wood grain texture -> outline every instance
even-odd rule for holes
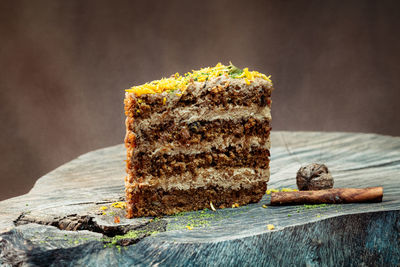
[[[109,204],[123,197],[123,187],[125,148],[121,145],[102,149],[85,154],[42,177],[28,194],[0,202],[0,264],[15,263],[24,263],[29,266],[124,265],[174,264],[191,266],[213,264],[238,265],[374,265],[395,266],[400,263],[400,168],[400,138],[370,134],[301,132],[272,132],[272,139],[270,188],[296,187],[296,173],[300,166],[313,162],[323,163],[328,166],[335,180],[335,187],[367,187],[384,186],[383,203],[370,203],[331,205],[311,209],[303,206],[261,207],[269,202],[269,196],[265,196],[259,203],[233,209],[185,213],[178,216],[165,217],[160,220],[167,223],[166,230],[140,239],[134,244],[121,249],[105,246],[100,232],[116,227],[110,215],[98,215],[100,206]],[[95,231],[63,231],[53,226],[55,221],[75,226],[89,218]],[[118,227],[136,229],[150,223],[150,218],[126,219],[122,217]],[[267,229],[266,224],[273,224],[276,228],[271,231]],[[15,227],[14,222],[26,223]],[[190,223],[192,230],[186,228]]]

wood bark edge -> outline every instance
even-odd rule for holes
[[[383,194],[383,187],[370,187],[368,188],[339,188],[323,190],[306,191],[288,192],[279,192],[271,194],[271,201],[270,205],[285,205],[308,204],[335,204],[354,203],[377,202],[382,202]]]

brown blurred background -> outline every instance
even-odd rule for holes
[[[273,97],[273,130],[337,131],[368,132],[400,136],[400,38],[399,1],[142,1],[0,1],[0,8],[0,172],[0,200],[28,192],[39,177],[83,153],[96,149],[122,143],[124,135],[123,89],[178,72],[185,72],[202,67],[231,61],[239,67],[248,67],[271,75],[276,87]]]

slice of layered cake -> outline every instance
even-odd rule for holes
[[[242,70],[232,65],[226,66],[219,63],[215,67],[205,68],[182,75],[176,74],[170,77],[127,89],[125,97],[126,131],[125,143],[127,148],[127,175],[125,179],[127,208],[127,217],[140,216],[154,216],[207,208],[222,208],[246,204],[259,201],[265,192],[269,178],[269,155],[270,143],[269,138],[271,117],[270,112],[272,83],[269,77],[256,71],[250,71],[246,68]]]

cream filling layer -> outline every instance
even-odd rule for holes
[[[211,109],[195,106],[189,106],[177,108],[170,111],[168,110],[161,113],[154,113],[149,118],[134,122],[133,123],[132,127],[137,133],[142,129],[147,129],[151,127],[157,127],[162,122],[168,120],[174,120],[175,124],[184,123],[188,124],[197,121],[201,121],[230,120],[239,120],[239,119],[252,117],[256,119],[271,121],[271,114],[269,106],[261,107],[253,105],[247,107],[243,106],[234,106],[230,105],[228,108],[222,107],[216,107]]]
[[[189,172],[184,173],[180,175],[171,176],[167,178],[160,179],[159,177],[150,176],[146,177],[142,183],[133,183],[133,191],[141,186],[150,186],[156,188],[161,188],[168,191],[173,189],[184,190],[213,186],[217,186],[237,190],[241,188],[249,188],[254,184],[261,181],[264,182],[269,182],[270,173],[269,169],[238,168],[226,168],[222,169],[208,168],[202,168],[197,170],[197,174],[195,176]],[[126,185],[129,189],[129,184]]]

